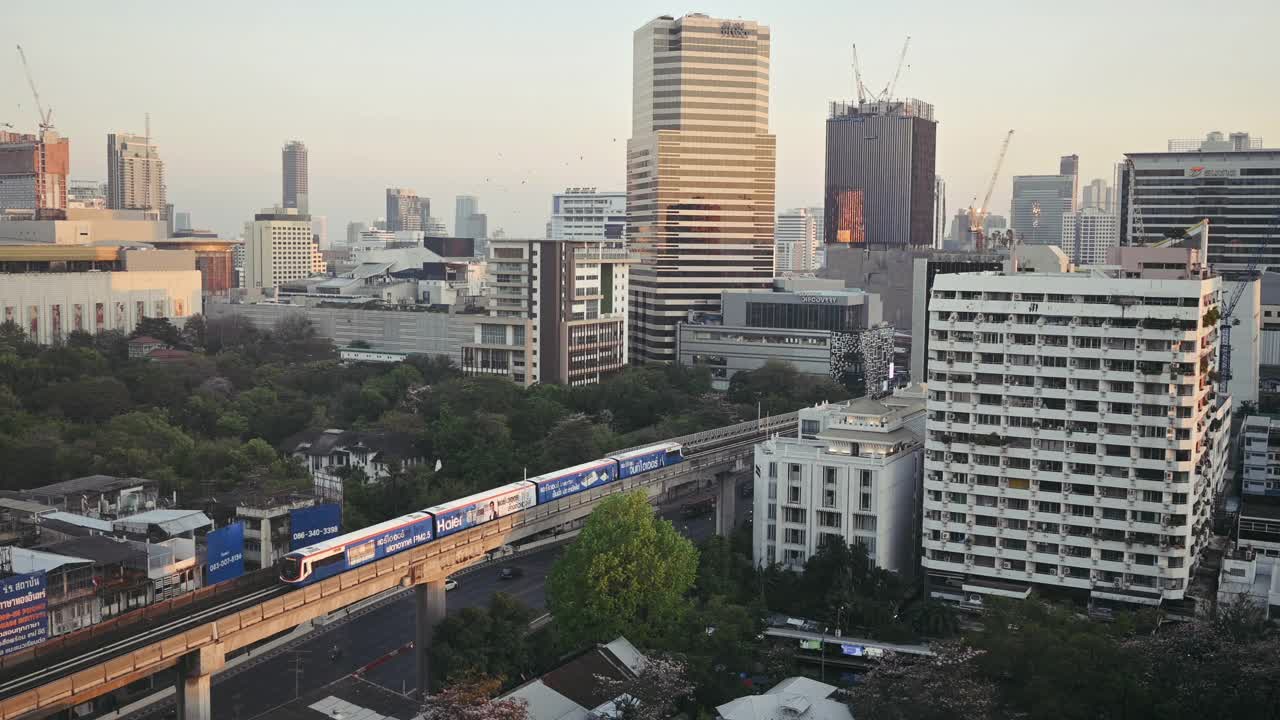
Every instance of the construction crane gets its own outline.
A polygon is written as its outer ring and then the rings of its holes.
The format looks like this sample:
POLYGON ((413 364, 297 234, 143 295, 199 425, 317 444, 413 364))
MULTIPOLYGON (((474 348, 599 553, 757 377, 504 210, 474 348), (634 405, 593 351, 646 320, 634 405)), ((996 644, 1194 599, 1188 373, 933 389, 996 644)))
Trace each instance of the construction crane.
POLYGON ((882 100, 886 101, 891 100, 903 67, 910 42, 911 37, 907 36, 904 42, 893 77, 885 89, 882 100))
POLYGON ((34 98, 39 115, 39 125, 40 133, 43 138, 45 131, 53 129, 52 118, 52 109, 45 111, 35 83, 31 73, 27 59, 21 45, 17 45, 17 51, 21 60, 26 78, 34 98))
MULTIPOLYGON (((1228 391, 1228 385, 1231 378, 1231 328, 1240 321, 1233 318, 1233 314, 1245 291, 1251 281, 1260 277, 1257 268, 1261 252, 1251 254, 1247 268, 1228 300, 1221 308, 1219 322, 1219 391, 1225 395, 1228 391)), ((1276 214, 1261 241, 1265 244, 1268 239, 1275 237, 1280 226, 1280 214, 1276 214)), ((1202 246, 1208 246, 1208 220, 1206 219, 1187 231, 1188 235, 1195 231, 1204 232, 1202 246)))
MULTIPOLYGON (((1127 200, 1126 204, 1132 220, 1128 235, 1128 245, 1138 245, 1146 233, 1141 211, 1135 203, 1136 167, 1132 158, 1127 158, 1125 162, 1128 178, 1127 200)), ((1202 258, 1202 261, 1207 261, 1207 258, 1202 258)), ((1121 238, 1122 245, 1125 239, 1121 238)))
POLYGON ((1015 130, 1010 129, 1006 135, 1003 142, 981 204, 975 207, 976 195, 968 210, 970 225, 970 230, 976 237, 975 249, 979 250, 983 249, 985 238, 983 226, 989 210, 989 205, 994 188, 1011 140, 1015 130))
POLYGON ((855 43, 852 47, 853 68, 855 77, 856 92, 860 106, 866 102, 866 90, 863 81, 855 43))

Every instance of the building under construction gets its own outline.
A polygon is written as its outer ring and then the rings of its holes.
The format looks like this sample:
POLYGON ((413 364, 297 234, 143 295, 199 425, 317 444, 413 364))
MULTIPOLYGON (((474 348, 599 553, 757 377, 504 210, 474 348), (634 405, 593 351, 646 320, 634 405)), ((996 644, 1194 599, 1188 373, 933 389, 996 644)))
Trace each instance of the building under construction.
POLYGON ((67 206, 67 187, 69 171, 69 140, 52 131, 45 131, 41 136, 0 131, 0 215, 3 219, 44 220, 64 219, 67 206))

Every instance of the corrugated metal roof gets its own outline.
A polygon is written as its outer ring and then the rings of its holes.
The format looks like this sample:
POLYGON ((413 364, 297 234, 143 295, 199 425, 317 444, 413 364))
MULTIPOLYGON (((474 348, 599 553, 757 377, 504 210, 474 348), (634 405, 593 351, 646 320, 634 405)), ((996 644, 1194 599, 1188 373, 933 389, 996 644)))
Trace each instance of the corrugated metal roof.
POLYGON ((50 520, 54 520, 102 532, 110 533, 113 528, 111 521, 93 518, 77 514, 59 511, 55 511, 42 516, 42 519, 50 520))
POLYGON ((148 511, 117 520, 114 525, 126 525, 141 526, 156 525, 169 534, 178 534, 212 526, 212 521, 203 511, 180 509, 159 509, 148 511))

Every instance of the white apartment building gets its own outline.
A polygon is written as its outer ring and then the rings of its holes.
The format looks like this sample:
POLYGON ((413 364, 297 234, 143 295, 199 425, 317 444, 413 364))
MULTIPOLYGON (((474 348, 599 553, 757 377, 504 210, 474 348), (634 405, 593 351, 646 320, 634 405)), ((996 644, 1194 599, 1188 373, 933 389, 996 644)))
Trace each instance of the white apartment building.
POLYGON ((800 410, 799 437, 776 437, 754 446, 754 515, 753 558, 761 567, 777 563, 798 570, 828 539, 839 538, 849 545, 863 544, 873 565, 907 575, 914 573, 918 545, 925 406, 923 390, 919 387, 877 400, 866 398, 800 410))
POLYGON ((1269 496, 1280 497, 1280 419, 1264 416, 1251 416, 1245 418, 1240 431, 1243 451, 1242 474, 1242 493, 1246 495, 1269 496))
POLYGON ((1073 263, 1080 265, 1098 265, 1107 263, 1109 250, 1119 245, 1119 219, 1116 215, 1094 208, 1087 208, 1074 212, 1064 213, 1062 219, 1062 248, 1073 263))
POLYGON ((980 605, 985 594, 1025 598, 1033 588, 1067 591, 1092 602, 1156 605, 1185 597, 1192 572, 1210 536, 1211 510, 1223 491, 1232 400, 1217 387, 1218 327, 1210 310, 1220 307, 1220 279, 1202 271, 1196 250, 1184 250, 1181 274, 1162 261, 1156 270, 1125 279, 1098 269, 1078 273, 996 272, 939 275, 934 282, 929 309, 928 416, 924 485, 923 560, 932 597, 980 605))
POLYGON ((599 191, 593 187, 569 187, 562 193, 553 194, 553 205, 548 238, 556 240, 591 240, 608 241, 611 247, 621 248, 625 236, 626 222, 626 191, 599 191))
POLYGON ((774 234, 775 244, 775 275, 814 273, 819 268, 817 255, 819 242, 817 231, 817 223, 808 208, 797 208, 777 214, 774 234))
POLYGON ((327 267, 313 238, 310 216, 301 213, 295 208, 275 207, 256 214, 254 220, 246 223, 244 235, 245 257, 243 287, 267 292, 284 283, 324 273, 327 267))

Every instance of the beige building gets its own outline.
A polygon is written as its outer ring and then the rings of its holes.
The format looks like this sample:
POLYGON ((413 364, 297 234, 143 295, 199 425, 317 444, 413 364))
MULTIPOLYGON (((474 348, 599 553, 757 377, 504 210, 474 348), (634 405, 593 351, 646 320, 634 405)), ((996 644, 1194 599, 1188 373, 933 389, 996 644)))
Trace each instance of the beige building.
POLYGON ((245 224, 244 242, 245 246, 244 287, 267 292, 284 283, 324 273, 327 267, 313 238, 310 217, 293 208, 275 207, 256 214, 254 220, 245 224))
POLYGON ((627 151, 627 236, 637 261, 631 286, 631 337, 635 358, 645 361, 674 361, 676 325, 692 310, 717 311, 723 289, 768 288, 773 275, 776 148, 768 127, 770 29, 753 21, 715 19, 699 13, 680 17, 660 16, 635 32, 633 54, 633 128, 627 151))
POLYGON ((33 341, 45 344, 60 341, 73 331, 96 333, 112 329, 130 333, 143 317, 166 317, 180 327, 190 315, 202 313, 201 274, 195 267, 194 254, 188 251, 123 250, 113 247, 67 247, 21 246, 0 248, 0 321, 17 323, 33 341))
POLYGON ((522 385, 549 382, 577 385, 599 382, 604 374, 621 369, 628 361, 627 314, 628 267, 632 260, 626 251, 601 241, 522 240, 490 240, 485 293, 489 317, 476 321, 473 341, 462 346, 462 368, 467 373, 505 376, 522 385))
POLYGON ((144 210, 162 218, 166 212, 166 191, 163 161, 159 157, 157 146, 148 136, 125 133, 112 133, 108 135, 107 150, 108 191, 107 204, 110 209, 123 209, 144 210))
POLYGON ((13 220, 5 223, 0 229, 4 244, 35 244, 86 245, 96 243, 152 243, 165 240, 168 234, 165 221, 149 219, 144 211, 70 208, 65 211, 66 220, 13 220))

